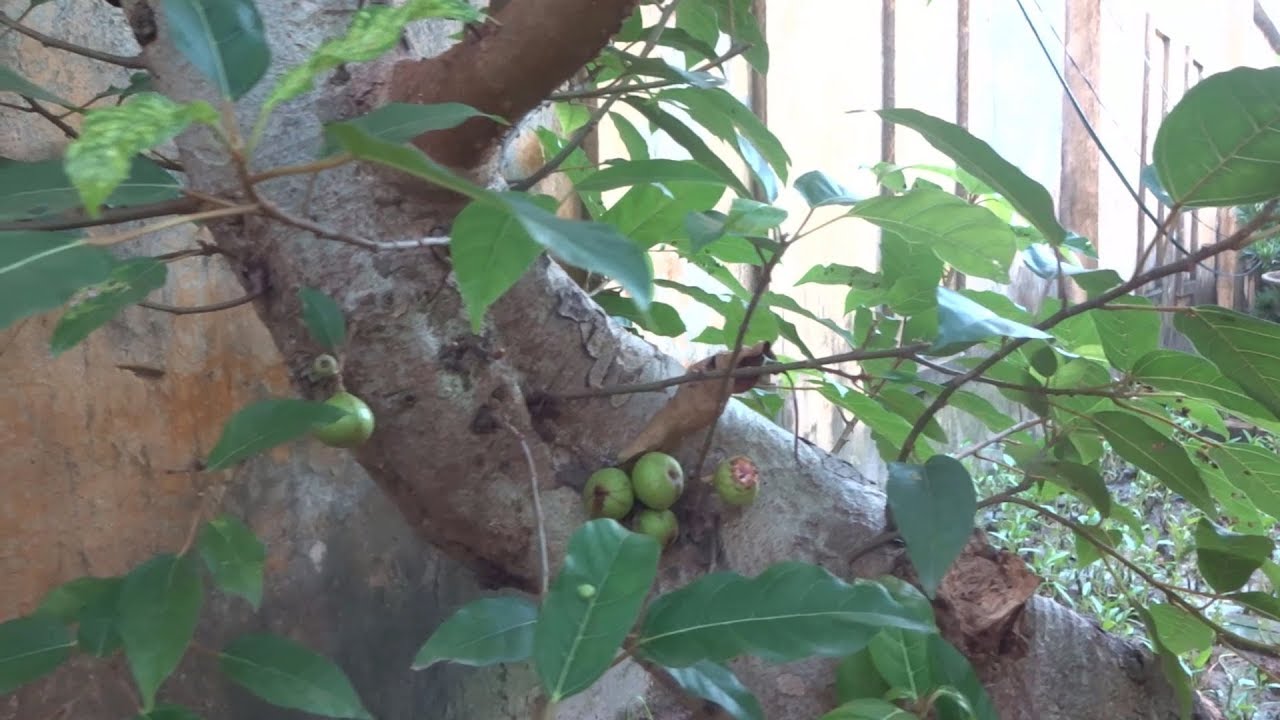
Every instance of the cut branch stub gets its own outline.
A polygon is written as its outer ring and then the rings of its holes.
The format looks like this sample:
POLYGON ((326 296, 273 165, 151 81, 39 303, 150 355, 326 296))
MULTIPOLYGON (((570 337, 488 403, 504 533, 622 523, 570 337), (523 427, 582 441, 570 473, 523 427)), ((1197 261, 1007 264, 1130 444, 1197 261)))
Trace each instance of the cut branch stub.
MULTIPOLYGON (((723 381, 720 376, 707 380, 695 381, 682 385, 676 393, 650 420, 634 440, 617 455, 620 464, 643 453, 656 450, 672 451, 683 439, 711 425, 720 409, 722 398, 720 394, 723 381)), ((762 342, 742 350, 736 363, 731 369, 732 351, 726 351, 703 359, 688 367, 690 373, 700 372, 709 373, 732 370, 744 367, 758 367, 773 357, 770 342, 762 342)), ((734 378, 730 391, 735 394, 752 390, 764 375, 756 375, 750 377, 734 378)))

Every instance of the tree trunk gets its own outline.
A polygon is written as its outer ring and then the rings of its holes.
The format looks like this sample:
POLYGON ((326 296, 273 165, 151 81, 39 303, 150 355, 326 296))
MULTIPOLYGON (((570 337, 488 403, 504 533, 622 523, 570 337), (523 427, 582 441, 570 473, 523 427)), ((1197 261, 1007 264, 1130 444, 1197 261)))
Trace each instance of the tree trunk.
MULTIPOLYGON (((347 312, 352 335, 344 362, 345 385, 374 408, 379 429, 357 458, 421 536, 477 570, 492 586, 536 587, 538 571, 529 471, 514 427, 532 449, 553 558, 559 557, 570 532, 584 520, 578 492, 589 473, 605 464, 635 436, 666 398, 662 392, 568 401, 529 411, 529 398, 679 374, 677 363, 610 321, 553 262, 543 258, 492 308, 482 333, 472 335, 444 253, 423 250, 374 253, 322 239, 259 217, 221 223, 213 228, 219 244, 268 283, 256 306, 302 394, 315 395, 304 374, 319 349, 309 342, 300 321, 297 288, 313 287, 332 295, 347 312)), ((1054 603, 1029 596, 1026 570, 1018 561, 975 542, 946 582, 937 607, 946 635, 973 659, 1005 719, 1175 718, 1177 705, 1151 656, 1054 603)), ((713 567, 753 574, 780 560, 815 561, 841 576, 872 576, 901 568, 900 550, 885 549, 849 563, 851 552, 883 528, 884 495, 841 460, 801 442, 794 450, 792 435, 734 403, 721 421, 710 461, 741 452, 755 459, 765 479, 759 502, 716 519, 705 488, 695 482, 682 505, 682 537, 665 555, 659 585, 670 590, 713 567)), ((402 64, 389 61, 350 68, 347 82, 321 80, 322 91, 281 107, 267 129, 260 166, 305 162, 321 122, 377 106, 385 99, 410 97, 417 102, 462 101, 519 118, 600 48, 633 6, 632 0, 513 2, 501 16, 539 7, 538 22, 504 24, 502 33, 450 49, 442 61, 402 64), (529 80, 521 54, 495 51, 498 42, 539 45, 538 66, 553 75, 540 76, 536 93, 507 91, 529 80), (483 66, 484 74, 444 70, 483 66)), ((381 240, 421 237, 452 220, 458 203, 422 193, 386 172, 358 164, 323 173, 309 194, 306 179, 285 178, 263 186, 267 197, 293 209, 307 196, 311 218, 344 232, 381 240)), ((744 661, 737 668, 772 718, 813 718, 832 706, 830 662, 809 662, 777 668, 744 661)), ((259 0, 275 53, 274 73, 293 65, 341 25, 298 22, 294 0, 259 0)), ((153 42, 139 32, 147 4, 126 2, 159 89, 181 100, 209 95, 161 32, 153 42)), ((181 156, 196 187, 209 192, 236 186, 233 168, 207 131, 194 131, 180 138, 181 156)), ((611 717, 643 681, 626 663, 607 675, 600 690, 564 708, 564 717, 611 717)), ((484 158, 497 138, 481 133, 486 143, 452 147, 442 160, 470 166, 484 158)), ((650 688, 655 717, 688 717, 656 688, 650 688)), ((691 437, 676 455, 689 464, 703 441, 691 437)), ((264 87, 242 102, 242 117, 251 119, 264 87)), ((421 50, 439 54, 447 43, 441 30, 421 50)), ((501 184, 484 166, 480 180, 501 184)))

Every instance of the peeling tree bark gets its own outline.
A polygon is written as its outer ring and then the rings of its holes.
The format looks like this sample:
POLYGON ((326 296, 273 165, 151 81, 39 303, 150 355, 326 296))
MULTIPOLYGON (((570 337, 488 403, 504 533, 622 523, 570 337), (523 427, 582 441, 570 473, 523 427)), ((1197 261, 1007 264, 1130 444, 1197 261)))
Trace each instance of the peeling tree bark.
MULTIPOLYGON (((319 396, 302 378, 316 353, 302 328, 296 288, 310 286, 332 295, 349 315, 352 335, 344 373, 347 387, 366 400, 378 416, 378 430, 357 458, 424 538, 467 562, 495 585, 535 588, 537 568, 527 466, 518 441, 497 418, 508 421, 531 441, 554 559, 583 517, 578 492, 590 472, 608 463, 641 429, 667 398, 663 393, 569 401, 534 415, 527 408, 529 396, 668 377, 681 371, 674 361, 612 323, 553 262, 543 258, 492 309, 482 334, 472 335, 446 260, 427 250, 372 254, 255 217, 214 227, 218 244, 267 276, 268 288, 255 305, 304 395, 319 396)), ((1151 656, 1052 602, 1028 596, 1022 564, 976 541, 944 585, 938 607, 947 635, 973 659, 1005 719, 1175 718, 1176 704, 1151 656)), ((794 453, 790 434, 734 403, 721 421, 711 461, 739 453, 754 458, 765 481, 757 504, 714 521, 709 489, 694 482, 682 503, 682 539, 663 557, 662 589, 682 584, 712 567, 753 574, 780 560, 815 561, 841 576, 872 576, 902 568, 901 551, 887 548, 849 563, 850 552, 883 529, 884 495, 841 460, 804 444, 794 453)), ((274 149, 273 164, 308 160, 297 139, 343 108, 395 99, 419 102, 461 101, 514 118, 531 109, 600 48, 632 7, 634 0, 561 0, 511 3, 501 15, 503 26, 474 42, 463 42, 434 60, 376 64, 358 71, 346 86, 328 86, 327 96, 291 102, 269 126, 264 147, 274 149)), ((380 173, 359 165, 325 173, 307 196, 315 220, 368 238, 389 239, 417 236, 452 219, 457 207, 408 200, 380 173)), ((831 707, 831 663, 810 661, 777 668, 746 660, 736 666, 772 718, 814 718, 831 707)), ((180 138, 183 161, 199 189, 234 188, 235 171, 207 133, 191 132, 180 138)), ((159 89, 181 99, 208 95, 158 28, 160 35, 142 44, 159 89)), ((472 162, 499 138, 494 127, 478 124, 421 144, 443 161, 472 162)), ((300 63, 308 46, 277 25, 289 15, 289 0, 262 1, 279 63, 300 63)), ((612 717, 607 683, 632 669, 625 662, 604 679, 605 690, 564 709, 566 717, 612 717)), ((304 197, 305 180, 282 179, 263 189, 275 201, 292 207, 304 197)), ((650 707, 662 718, 694 717, 654 688, 650 707)), ((702 444, 701 432, 676 453, 688 464, 702 444)), ((147 5, 133 0, 129 17, 148 18, 147 5)))

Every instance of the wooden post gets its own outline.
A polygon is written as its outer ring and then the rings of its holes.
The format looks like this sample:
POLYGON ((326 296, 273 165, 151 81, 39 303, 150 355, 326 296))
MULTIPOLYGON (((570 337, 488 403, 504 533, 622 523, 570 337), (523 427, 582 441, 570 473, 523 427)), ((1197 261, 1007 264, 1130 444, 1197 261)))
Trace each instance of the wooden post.
MULTIPOLYGON (((1063 119, 1062 161, 1060 185, 1060 219, 1065 226, 1090 239, 1100 248, 1098 186, 1100 154, 1069 97, 1063 96, 1063 119)), ((1102 62, 1099 39, 1101 32, 1101 0, 1066 0, 1065 56, 1062 61, 1068 86, 1090 124, 1097 128, 1100 117, 1100 102, 1092 86, 1100 85, 1102 62)), ((1072 301, 1084 300, 1083 293, 1072 285, 1072 301)), ((1094 267, 1097 262, 1090 258, 1080 258, 1087 266, 1094 267)))

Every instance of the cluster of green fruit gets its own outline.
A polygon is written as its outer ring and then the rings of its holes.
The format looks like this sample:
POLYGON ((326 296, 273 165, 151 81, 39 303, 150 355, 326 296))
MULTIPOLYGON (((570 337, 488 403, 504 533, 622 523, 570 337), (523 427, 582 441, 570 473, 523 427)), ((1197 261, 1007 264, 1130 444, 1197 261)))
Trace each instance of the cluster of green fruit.
MULTIPOLYGON (((678 531, 677 519, 671 508, 683 493, 686 476, 678 461, 672 456, 659 452, 649 452, 639 458, 633 465, 630 476, 620 468, 604 468, 592 474, 584 487, 583 498, 587 514, 593 518, 609 518, 621 520, 631 513, 638 501, 641 506, 632 519, 632 530, 655 537, 664 546, 674 539, 678 531)), ((718 496, 728 504, 741 507, 754 501, 759 487, 759 472, 749 457, 737 456, 723 462, 717 468, 713 480, 718 496)))

